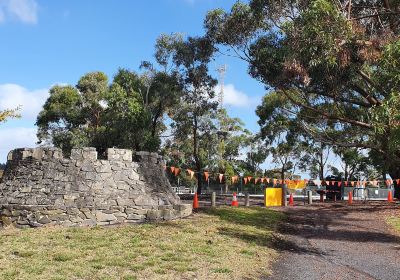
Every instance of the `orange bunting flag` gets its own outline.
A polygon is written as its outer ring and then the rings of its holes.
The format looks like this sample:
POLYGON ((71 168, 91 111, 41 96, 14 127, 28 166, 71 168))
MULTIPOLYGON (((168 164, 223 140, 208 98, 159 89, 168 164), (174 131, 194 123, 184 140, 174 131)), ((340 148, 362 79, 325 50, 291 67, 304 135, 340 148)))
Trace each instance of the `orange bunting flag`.
POLYGON ((340 186, 341 188, 342 183, 340 180, 338 183, 339 188, 340 186))
POLYGON ((171 173, 175 174, 174 173, 175 169, 176 168, 172 166, 170 167, 171 173))
POLYGON ((189 174, 191 178, 192 179, 193 179, 194 173, 195 172, 189 169, 187 169, 187 171, 189 174))
POLYGON ((219 174, 219 180, 221 184, 224 176, 223 174, 219 174))
POLYGON ((264 183, 265 178, 263 177, 260 179, 261 183, 264 183))
POLYGON ((178 176, 180 172, 180 169, 179 168, 175 168, 174 173, 175 176, 178 176))
POLYGON ((386 185, 389 186, 391 185, 391 183, 389 179, 386 180, 386 185))
POLYGON ((330 185, 330 181, 326 181, 326 185, 329 186, 330 185))
POLYGON ((246 186, 248 179, 247 177, 246 177, 242 178, 244 179, 244 183, 246 186))
POLYGON ((351 186, 354 187, 355 182, 353 181, 351 181, 351 186))
POLYGON ((276 185, 277 181, 277 179, 273 179, 273 185, 276 185))
POLYGON ((348 186, 348 181, 343 182, 345 183, 345 186, 348 186))
POLYGON ((259 180, 259 178, 255 178, 254 182, 255 180, 255 184, 257 184, 259 180))
POLYGON ((364 180, 362 183, 363 186, 366 187, 366 183, 368 183, 364 180))
POLYGON ((250 176, 247 177, 249 184, 251 181, 252 177, 250 176))
POLYGON ((237 181, 238 177, 239 176, 233 176, 231 177, 232 183, 233 184, 237 181))
POLYGON ((304 183, 307 184, 308 184, 309 180, 308 179, 304 179, 304 183))
POLYGON ((270 182, 270 178, 266 178, 267 183, 269 184, 270 182))
POLYGON ((204 172, 204 176, 206 181, 210 180, 209 179, 209 172, 204 172))
POLYGON ((396 179, 396 184, 399 185, 400 183, 400 179, 396 179))

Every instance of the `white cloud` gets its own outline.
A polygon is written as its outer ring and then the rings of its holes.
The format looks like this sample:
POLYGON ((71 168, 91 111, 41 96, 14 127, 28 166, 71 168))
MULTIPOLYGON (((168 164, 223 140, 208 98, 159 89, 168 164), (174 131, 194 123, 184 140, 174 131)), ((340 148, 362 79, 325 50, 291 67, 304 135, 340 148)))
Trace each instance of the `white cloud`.
POLYGON ((6 18, 15 18, 20 21, 26 23, 33 24, 37 23, 38 18, 37 15, 38 10, 38 6, 35 0, 0 0, 0 22, 6 20, 6 18))
POLYGON ((36 134, 37 130, 35 127, 16 127, 14 128, 4 128, 0 129, 0 163, 5 163, 7 158, 7 154, 12 150, 17 148, 30 147, 35 147, 37 140, 36 134))
MULTIPOLYGON (((260 102, 260 98, 258 97, 250 97, 244 93, 236 89, 234 85, 232 84, 228 84, 224 86, 224 93, 223 102, 225 106, 241 107, 245 108, 258 105, 260 102)), ((217 85, 215 89, 215 93, 218 95, 221 90, 221 86, 217 85)))
POLYGON ((22 86, 15 84, 0 84, 0 110, 17 108, 15 107, 21 106, 20 114, 22 115, 22 119, 34 122, 38 114, 41 110, 43 105, 49 96, 48 89, 42 89, 30 91, 22 86))

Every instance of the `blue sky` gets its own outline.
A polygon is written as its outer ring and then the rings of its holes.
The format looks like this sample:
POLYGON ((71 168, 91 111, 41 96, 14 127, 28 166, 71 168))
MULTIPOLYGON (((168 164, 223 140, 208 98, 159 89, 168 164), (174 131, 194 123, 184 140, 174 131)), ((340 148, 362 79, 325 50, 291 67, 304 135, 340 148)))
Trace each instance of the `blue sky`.
MULTIPOLYGON (((156 38, 162 33, 181 32, 188 35, 203 35, 203 20, 207 11, 216 8, 229 9, 236 0, 157 0, 151 1, 113 0, 0 0, 0 35, 2 39, 0 46, 0 109, 22 105, 22 120, 11 120, 0 126, 0 162, 5 162, 7 151, 19 147, 35 147, 35 119, 48 95, 48 89, 53 85, 59 83, 75 84, 81 75, 91 71, 103 71, 111 78, 119 66, 137 70, 142 60, 153 60, 154 45, 156 38)), ((254 112, 265 91, 263 86, 248 76, 246 63, 221 55, 211 67, 212 71, 222 64, 226 64, 228 69, 225 80, 225 105, 232 116, 240 117, 251 131, 258 131, 257 118, 254 112)))

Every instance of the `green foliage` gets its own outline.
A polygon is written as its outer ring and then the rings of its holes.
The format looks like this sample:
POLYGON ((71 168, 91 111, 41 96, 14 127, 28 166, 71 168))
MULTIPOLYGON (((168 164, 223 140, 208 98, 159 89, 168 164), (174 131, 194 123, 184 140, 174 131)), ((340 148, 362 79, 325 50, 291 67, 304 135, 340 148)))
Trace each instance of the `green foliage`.
POLYGON ((127 148, 137 150, 157 151, 160 145, 160 134, 166 129, 161 120, 165 113, 174 102, 179 91, 177 84, 177 78, 166 73, 156 72, 149 85, 140 75, 126 69, 119 69, 109 86, 107 77, 104 73, 96 72, 89 73, 81 77, 76 87, 70 86, 55 86, 50 89, 50 95, 37 119, 38 135, 40 142, 49 143, 61 148, 68 154, 73 147, 88 146, 96 147, 101 154, 106 148, 111 147, 127 148))
POLYGON ((400 174, 399 118, 398 114, 399 88, 400 44, 399 2, 385 1, 380 2, 368 1, 334 2, 327 0, 296 1, 252 0, 247 4, 235 4, 229 12, 218 10, 210 11, 205 20, 206 33, 214 43, 216 48, 227 47, 249 63, 249 74, 270 89, 257 111, 260 118, 261 133, 270 145, 284 133, 286 137, 312 137, 315 141, 337 146, 367 149, 374 158, 374 164, 397 178, 400 174), (232 25, 242 20, 244 24, 232 25))
POLYGON ((18 113, 19 109, 20 108, 15 108, 17 109, 9 109, 1 111, 0 112, 0 123, 5 122, 8 120, 6 119, 15 118, 19 118, 22 116, 18 113))

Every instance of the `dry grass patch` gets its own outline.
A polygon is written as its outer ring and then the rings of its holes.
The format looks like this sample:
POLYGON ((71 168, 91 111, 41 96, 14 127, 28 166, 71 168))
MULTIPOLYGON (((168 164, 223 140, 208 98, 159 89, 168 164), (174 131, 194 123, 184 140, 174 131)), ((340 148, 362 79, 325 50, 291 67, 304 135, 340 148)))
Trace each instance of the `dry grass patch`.
POLYGON ((21 230, 9 228, 0 232, 0 279, 159 279, 255 279, 270 272, 270 264, 277 254, 272 247, 272 234, 278 221, 283 218, 283 214, 263 208, 219 208, 196 214, 189 219, 163 223, 105 228, 46 228, 21 230))

